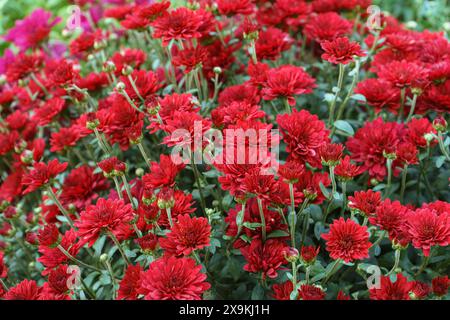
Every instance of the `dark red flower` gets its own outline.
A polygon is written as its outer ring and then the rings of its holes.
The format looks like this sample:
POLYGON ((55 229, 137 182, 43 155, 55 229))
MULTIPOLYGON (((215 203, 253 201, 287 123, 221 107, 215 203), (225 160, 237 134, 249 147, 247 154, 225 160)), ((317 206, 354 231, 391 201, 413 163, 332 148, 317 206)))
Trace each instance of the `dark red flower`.
POLYGON ((80 219, 75 225, 79 228, 78 233, 84 243, 88 242, 88 246, 92 246, 103 232, 113 233, 119 240, 126 238, 131 233, 131 228, 130 224, 134 216, 133 210, 130 204, 126 204, 121 200, 113 200, 100 198, 95 205, 88 206, 85 211, 81 212, 80 219))
POLYGON ((4 261, 4 256, 3 252, 0 252, 0 280, 1 278, 5 278, 7 277, 8 269, 4 261))
POLYGON ((117 294, 117 300, 136 300, 139 294, 138 291, 142 272, 143 272, 142 268, 139 263, 134 266, 130 264, 126 270, 123 278, 120 282, 119 287, 117 294))
MULTIPOLYGON (((436 134, 436 130, 433 127, 431 122, 426 118, 422 118, 418 119, 414 117, 407 125, 407 129, 406 138, 409 142, 418 147, 426 148, 428 144, 425 138, 425 134, 436 134)), ((430 145, 434 145, 438 142, 433 139, 430 143, 430 145)))
POLYGON ((375 225, 388 232, 391 239, 395 239, 402 234, 408 217, 409 209, 401 204, 399 201, 392 201, 389 199, 385 199, 377 208, 374 215, 369 217, 369 220, 371 224, 375 225))
POLYGON ((44 105, 40 107, 35 109, 35 113, 34 118, 38 121, 38 125, 44 126, 52 122, 52 121, 63 109, 65 105, 65 100, 59 97, 54 97, 54 98, 47 100, 44 105))
POLYGON ((364 57, 365 55, 360 46, 357 42, 352 42, 346 37, 340 37, 330 41, 324 40, 326 41, 321 42, 321 46, 325 53, 322 55, 322 59, 334 64, 341 64, 345 65, 353 61, 355 56, 364 57))
POLYGON ((377 208, 381 205, 381 192, 375 192, 370 189, 366 191, 356 191, 353 196, 349 196, 348 201, 349 199, 348 205, 350 209, 357 210, 357 212, 366 217, 375 216, 377 208))
POLYGON ((341 290, 338 292, 337 299, 338 300, 346 301, 350 300, 350 297, 347 295, 341 290))
POLYGON ((319 254, 320 248, 313 245, 311 246, 303 246, 301 249, 301 260, 306 264, 314 264, 315 261, 318 254, 319 254))
POLYGON ((113 174, 111 175, 116 175, 122 173, 124 173, 126 169, 126 163, 125 163, 121 161, 116 157, 110 157, 108 158, 103 160, 98 163, 98 165, 102 170, 104 174, 108 175, 113 174))
POLYGON ((369 249, 372 245, 369 241, 369 234, 366 226, 361 226, 352 220, 349 219, 345 220, 341 217, 339 220, 335 220, 330 226, 330 231, 326 234, 322 235, 322 238, 326 240, 326 250, 330 253, 330 257, 334 259, 341 259, 347 262, 363 259, 369 257, 369 249))
POLYGON ((94 47, 95 42, 101 40, 101 34, 99 31, 95 32, 86 32, 86 31, 81 34, 69 44, 69 49, 71 54, 74 55, 81 55, 82 57, 86 57, 94 47))
POLYGON ((160 238, 160 245, 162 249, 164 249, 166 254, 179 256, 183 255, 188 256, 192 252, 203 248, 210 245, 210 239, 211 227, 207 219, 202 217, 198 218, 192 218, 187 215, 179 215, 176 222, 171 229, 171 233, 168 233, 166 238, 160 238))
POLYGON ((312 93, 314 88, 316 87, 315 80, 310 75, 305 72, 303 68, 290 65, 286 65, 269 70, 267 81, 262 91, 263 100, 273 100, 279 98, 283 98, 288 99, 289 105, 293 106, 296 104, 295 95, 299 95, 312 93))
MULTIPOLYGON (((58 266, 67 261, 70 261, 68 257, 57 247, 51 247, 43 245, 40 245, 38 251, 42 254, 41 258, 36 259, 43 264, 46 268, 43 273, 44 275, 49 273, 50 270, 58 266)), ((79 251, 81 244, 77 242, 77 235, 75 230, 68 230, 62 237, 59 245, 63 248, 73 256, 75 257, 79 251)))
POLYGON ((414 62, 404 61, 395 61, 379 66, 377 70, 377 74, 380 78, 390 82, 394 85, 399 88, 404 88, 408 87, 424 89, 428 84, 428 70, 422 66, 414 62))
POLYGON ((431 291, 431 287, 427 284, 423 282, 419 281, 414 281, 412 285, 410 294, 412 299, 424 299, 428 296, 431 291))
POLYGON ((184 164, 176 164, 172 161, 171 156, 161 154, 159 163, 155 162, 151 163, 150 173, 144 175, 142 179, 145 189, 151 190, 163 187, 173 187, 175 183, 175 179, 178 174, 185 166, 184 164))
POLYGON ((277 300, 283 301, 284 300, 290 300, 290 296, 293 290, 293 286, 292 281, 289 280, 285 282, 280 284, 273 284, 272 289, 273 290, 272 297, 277 300))
POLYGON ((39 242, 39 245, 51 247, 57 244, 60 239, 60 236, 59 231, 55 224, 48 224, 44 226, 44 228, 39 231, 37 238, 39 242))
POLYGON ((32 170, 25 174, 22 179, 22 185, 27 188, 22 192, 25 194, 32 192, 51 182, 51 179, 55 178, 58 174, 64 171, 67 167, 68 163, 60 163, 57 159, 53 159, 46 164, 42 162, 35 163, 32 170))
POLYGON ((313 285, 304 284, 303 286, 302 284, 299 290, 299 299, 302 300, 324 300, 325 298, 325 292, 320 287, 313 285))
POLYGON ((176 67, 184 66, 184 73, 187 74, 198 67, 202 65, 208 58, 208 54, 207 50, 200 45, 198 45, 194 48, 186 48, 182 50, 178 50, 173 56, 172 60, 172 64, 176 67))
POLYGON ((201 36, 199 30, 202 24, 202 18, 196 12, 183 7, 180 7, 157 18, 152 24, 154 29, 153 36, 156 38, 161 38, 165 46, 172 40, 187 40, 201 36))
POLYGON ((342 17, 338 14, 334 12, 329 12, 325 13, 322 13, 312 17, 305 26, 304 30, 304 34, 309 38, 318 42, 321 42, 326 40, 330 41, 338 37, 344 36, 351 33, 352 29, 352 25, 349 21, 342 17))
POLYGON ((401 274, 397 274, 397 280, 394 282, 392 282, 389 276, 381 276, 381 288, 373 288, 369 290, 371 300, 410 300, 409 293, 413 284, 414 283, 408 282, 406 277, 401 274))
POLYGON ((65 87, 73 83, 74 79, 76 76, 72 63, 67 62, 67 60, 61 60, 57 65, 56 67, 49 76, 49 79, 53 85, 65 87))
POLYGON ((320 157, 322 162, 322 164, 329 166, 335 166, 339 164, 343 156, 344 146, 341 144, 326 143, 328 144, 323 144, 319 150, 320 157))
POLYGON ((252 0, 218 0, 217 2, 217 6, 220 13, 219 14, 232 16, 237 14, 248 15, 252 14, 255 8, 255 5, 254 5, 252 0))
POLYGON ((38 300, 41 292, 41 288, 37 285, 36 281, 26 279, 21 282, 15 286, 9 289, 7 293, 4 295, 3 299, 8 300, 38 300))
POLYGON ((442 276, 432 279, 432 290, 435 295, 439 297, 442 297, 446 295, 450 286, 450 280, 448 276, 442 276))
POLYGON ((281 53, 287 50, 291 47, 292 40, 288 34, 277 28, 269 27, 267 30, 260 32, 257 40, 255 45, 257 58, 260 60, 268 59, 266 60, 277 60, 281 55, 281 53))
POLYGON ((16 81, 23 78, 27 76, 31 73, 36 73, 41 65, 43 60, 41 55, 35 54, 27 55, 24 53, 19 53, 14 59, 12 63, 8 67, 6 71, 6 76, 8 81, 16 81))
POLYGON ((283 139, 287 146, 286 149, 292 158, 303 163, 306 162, 316 167, 321 167, 321 162, 319 151, 323 145, 329 142, 328 132, 323 121, 322 121, 315 115, 310 114, 308 111, 304 110, 299 111, 293 110, 293 114, 283 114, 277 116, 277 121, 283 136, 283 139))
POLYGON ((450 217, 449 213, 444 213, 439 216, 436 212, 429 209, 418 209, 409 215, 407 220, 408 232, 412 240, 412 243, 415 248, 422 249, 425 256, 429 256, 430 251, 433 246, 448 246, 450 243, 450 217))
POLYGON ((397 113, 397 111, 400 105, 400 91, 396 88, 389 82, 385 80, 381 79, 375 79, 371 78, 359 82, 355 90, 355 93, 363 95, 365 97, 365 101, 369 106, 374 107, 377 113, 384 109, 397 113))
POLYGON ((244 270, 253 273, 261 273, 261 275, 264 279, 267 277, 272 278, 276 278, 278 274, 278 271, 282 265, 287 263, 284 253, 287 247, 281 240, 270 239, 263 243, 260 241, 262 240, 254 239, 249 246, 240 249, 247 263, 244 267, 244 270))
POLYGON ((177 258, 172 256, 158 259, 151 263, 149 269, 141 274, 140 288, 139 292, 145 295, 145 299, 150 300, 200 300, 204 291, 210 289, 210 284, 205 281, 207 276, 201 272, 202 266, 196 264, 194 260, 189 258, 177 258))
POLYGON ((158 244, 158 238, 155 234, 151 233, 148 233, 148 234, 141 237, 135 240, 136 242, 140 247, 143 252, 148 253, 152 253, 156 248, 158 244))
POLYGON ((58 132, 54 132, 51 134, 50 143, 51 146, 50 151, 55 152, 59 152, 75 146, 81 137, 78 131, 71 128, 61 128, 58 132))
POLYGON ((335 168, 335 173, 338 178, 344 181, 348 181, 363 173, 363 169, 359 166, 356 165, 352 163, 350 156, 345 156, 341 161, 335 168))
MULTIPOLYGON (((136 88, 140 95, 144 100, 149 99, 155 96, 156 92, 160 89, 160 82, 157 76, 154 72, 150 71, 140 70, 134 70, 130 76, 133 80, 136 88)), ((132 100, 138 101, 139 99, 138 93, 135 90, 128 77, 123 76, 119 78, 125 85, 125 91, 132 100)))

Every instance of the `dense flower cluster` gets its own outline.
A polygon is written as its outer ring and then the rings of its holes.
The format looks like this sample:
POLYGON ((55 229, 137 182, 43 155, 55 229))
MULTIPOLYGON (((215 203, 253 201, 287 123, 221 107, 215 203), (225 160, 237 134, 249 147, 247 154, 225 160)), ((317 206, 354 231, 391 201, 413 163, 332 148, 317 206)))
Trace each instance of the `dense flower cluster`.
POLYGON ((184 7, 168 1, 77 1, 83 15, 78 29, 63 31, 66 43, 52 38, 53 32, 62 31, 61 18, 38 8, 1 36, 8 45, 0 59, 0 299, 58 300, 79 299, 276 299, 280 300, 369 299, 377 300, 449 299, 448 267, 450 238, 449 141, 447 120, 450 112, 450 43, 443 33, 411 30, 393 17, 381 14, 379 26, 365 24, 371 0, 216 0, 187 1, 184 7), (365 282, 372 266, 381 270, 378 287, 365 282))

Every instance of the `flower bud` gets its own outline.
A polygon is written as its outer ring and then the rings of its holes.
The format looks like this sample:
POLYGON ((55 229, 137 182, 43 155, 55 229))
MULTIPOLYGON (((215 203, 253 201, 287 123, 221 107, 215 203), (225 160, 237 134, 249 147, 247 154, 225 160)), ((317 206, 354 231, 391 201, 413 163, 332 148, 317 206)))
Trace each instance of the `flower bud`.
POLYGON ((301 261, 306 265, 311 265, 315 263, 316 259, 320 249, 320 247, 310 246, 303 246, 301 250, 301 261))
POLYGON ((133 68, 131 66, 127 65, 123 67, 122 70, 122 74, 126 76, 131 75, 133 71, 133 68))
POLYGON ((290 247, 283 251, 283 253, 285 258, 288 262, 293 263, 297 262, 299 258, 299 253, 297 249, 292 247, 290 247))
POLYGON ((108 255, 106 253, 102 253, 104 254, 100 255, 99 260, 101 263, 105 263, 108 259, 108 255))
POLYGON ((447 130, 448 123, 447 122, 442 116, 438 116, 433 122, 433 128, 437 131, 443 133, 445 133, 447 130))
POLYGON ((126 86, 125 85, 123 82, 118 82, 116 85, 116 89, 118 92, 122 92, 124 91, 126 86))
POLYGON ((27 165, 32 163, 33 159, 33 152, 30 150, 24 150, 21 155, 20 158, 22 162, 22 163, 27 164, 27 165))
POLYGON ((213 72, 216 74, 221 74, 222 73, 222 69, 221 68, 217 66, 218 67, 214 67, 213 70, 213 72))
POLYGON ((116 66, 115 66, 114 62, 113 62, 109 60, 105 62, 103 66, 103 71, 107 73, 110 73, 115 71, 116 70, 116 66))

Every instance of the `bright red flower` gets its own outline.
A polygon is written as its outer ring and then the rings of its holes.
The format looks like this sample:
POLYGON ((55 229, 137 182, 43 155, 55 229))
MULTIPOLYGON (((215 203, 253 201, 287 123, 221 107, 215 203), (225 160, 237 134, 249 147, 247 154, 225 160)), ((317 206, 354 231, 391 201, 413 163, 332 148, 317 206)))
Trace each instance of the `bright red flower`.
POLYGON ((184 164, 177 165, 172 161, 171 156, 161 154, 159 163, 155 162, 151 163, 150 173, 144 175, 142 179, 145 189, 151 190, 163 187, 173 187, 175 183, 175 179, 178 174, 185 166, 184 164))
POLYGON ((218 0, 217 3, 218 9, 220 13, 220 14, 225 15, 231 16, 239 14, 245 15, 249 15, 253 13, 255 8, 255 7, 252 0, 218 0))
POLYGON ((303 68, 290 65, 285 65, 269 70, 267 81, 262 91, 262 95, 265 100, 273 100, 279 98, 283 98, 288 99, 289 105, 293 106, 296 104, 295 95, 299 95, 312 93, 315 86, 316 88, 315 79, 305 72, 303 68))
POLYGON ((205 48, 198 44, 195 48, 186 48, 182 50, 178 50, 173 56, 172 60, 172 64, 176 67, 180 67, 180 66, 184 67, 184 73, 187 74, 199 66, 201 66, 208 58, 208 52, 205 48))
POLYGON ((334 12, 328 12, 326 13, 322 13, 312 17, 305 26, 304 30, 304 34, 309 38, 318 42, 328 40, 330 41, 338 37, 344 36, 351 33, 352 29, 352 25, 349 21, 342 17, 338 14, 334 12))
POLYGON ((382 109, 386 109, 392 112, 397 113, 397 111, 400 106, 400 91, 396 88, 389 82, 385 80, 381 79, 375 79, 371 78, 359 82, 355 90, 355 93, 363 95, 365 97, 365 101, 369 106, 374 107, 377 113, 381 111, 382 109))
POLYGON ((72 63, 71 63, 66 60, 61 60, 57 65, 56 67, 49 76, 49 79, 53 85, 65 87, 73 83, 74 79, 76 76, 72 63))
MULTIPOLYGON (((424 136, 427 134, 436 134, 436 130, 434 129, 432 123, 426 118, 422 118, 418 119, 414 117, 407 125, 406 139, 414 145, 418 147, 425 148, 427 147, 427 141, 424 136)), ((434 145, 437 143, 436 139, 429 144, 434 145)))
MULTIPOLYGON (((150 71, 140 70, 134 70, 130 76, 133 80, 136 87, 140 95, 144 100, 153 98, 161 86, 157 76, 154 72, 150 71)), ((132 100, 138 101, 139 97, 137 93, 134 89, 128 77, 124 76, 121 76, 120 79, 125 85, 125 91, 132 100)))
POLYGON ((318 254, 319 254, 320 248, 321 247, 311 246, 303 246, 301 249, 301 259, 304 263, 309 264, 313 264, 315 261, 318 254))
POLYGON ((341 161, 335 168, 335 173, 338 178, 344 181, 348 181, 363 173, 363 169, 359 166, 356 165, 351 162, 351 160, 350 156, 345 156, 341 161))
POLYGON ((32 192, 50 183, 52 179, 56 177, 60 173, 64 171, 67 167, 68 163, 60 163, 57 159, 53 159, 46 164, 42 162, 35 163, 32 170, 27 173, 23 176, 22 183, 23 186, 26 186, 26 189, 22 193, 25 194, 32 192))
POLYGON ((54 132, 51 134, 50 143, 51 146, 50 151, 54 152, 58 152, 69 149, 69 147, 75 147, 78 141, 81 137, 78 131, 71 128, 61 128, 58 132, 54 132))
POLYGON ((329 166, 335 166, 340 163, 341 160, 343 156, 344 146, 341 144, 326 143, 328 144, 323 144, 319 150, 320 157, 322 162, 322 164, 329 166))
POLYGON ((89 247, 93 245, 101 234, 101 233, 106 232, 114 234, 120 241, 125 238, 131 233, 130 224, 134 216, 133 210, 130 204, 126 204, 121 200, 112 200, 100 198, 95 205, 88 206, 85 211, 81 212, 80 219, 75 225, 79 228, 78 233, 83 243, 88 242, 89 247))
POLYGON ((340 37, 330 41, 324 40, 326 41, 321 42, 321 46, 325 53, 322 55, 322 59, 334 64, 341 64, 345 65, 353 61, 355 56, 364 57, 365 53, 361 49, 360 45, 356 42, 352 42, 346 37, 340 37))
POLYGON ((164 249, 166 254, 179 256, 183 255, 188 256, 192 252, 203 248, 210 245, 210 239, 211 227, 207 219, 202 217, 198 218, 192 218, 187 215, 180 215, 177 217, 177 221, 173 226, 170 233, 168 233, 166 238, 160 238, 160 245, 162 249, 164 249))
POLYGON ((43 229, 39 230, 39 232, 37 238, 39 242, 39 245, 50 247, 56 245, 59 240, 60 240, 60 236, 59 231, 55 224, 46 224, 43 229))
POLYGON ((134 266, 130 264, 126 270, 123 278, 120 282, 119 287, 117 294, 117 300, 136 300, 139 294, 138 292, 139 288, 139 284, 143 270, 139 263, 134 266))
POLYGON ((8 300, 38 300, 41 292, 41 289, 34 280, 29 280, 25 279, 14 287, 10 288, 8 292, 4 295, 3 299, 8 300))
POLYGON ((69 44, 69 49, 71 54, 74 55, 81 55, 82 57, 86 57, 94 47, 95 42, 101 40, 101 34, 99 31, 95 32, 87 32, 85 31, 81 34, 69 44))
POLYGON ((299 290, 299 299, 302 300, 324 300, 325 298, 325 292, 320 287, 313 285, 304 284, 303 286, 302 284, 299 290))
POLYGON ((436 214, 439 215, 446 213, 450 213, 450 203, 438 200, 437 201, 430 203, 424 203, 422 204, 422 208, 431 210, 435 211, 436 214))
POLYGON ((380 78, 390 82, 394 85, 399 88, 407 88, 405 87, 419 88, 424 89, 428 84, 428 70, 422 66, 414 62, 404 61, 395 61, 379 66, 377 70, 377 74, 380 78))
POLYGON ((8 81, 16 81, 25 77, 32 73, 36 73, 39 69, 41 65, 43 60, 41 55, 37 54, 26 55, 25 53, 19 53, 8 67, 6 71, 6 76, 8 81))
POLYGON ((263 59, 272 60, 277 60, 281 55, 281 53, 287 50, 291 47, 292 40, 288 34, 277 28, 269 27, 267 30, 260 32, 257 40, 255 46, 256 50, 256 54, 259 60, 265 60, 263 59))
POLYGON ((369 249, 372 245, 369 241, 369 234, 366 226, 361 226, 352 220, 350 219, 345 220, 341 217, 339 220, 335 220, 330 226, 330 231, 326 234, 322 235, 322 238, 326 240, 326 250, 330 253, 330 257, 334 259, 341 259, 347 262, 363 259, 369 257, 369 249))
POLYGON ((337 299, 338 300, 346 301, 350 300, 350 297, 347 295, 341 290, 338 292, 337 299))
POLYGON ((429 256, 430 251, 432 246, 442 246, 444 247, 450 244, 450 214, 446 213, 439 215, 436 212, 429 209, 417 209, 415 212, 410 214, 407 221, 408 232, 412 240, 412 243, 415 248, 422 249, 425 256, 429 256))
POLYGON ((139 292, 145 295, 145 299, 150 300, 200 300, 204 291, 210 289, 210 284, 205 281, 207 276, 201 272, 201 266, 196 264, 194 260, 189 258, 177 258, 172 256, 158 259, 151 263, 149 269, 141 274, 140 288, 139 292))
MULTIPOLYGON (((42 254, 41 258, 36 259, 43 264, 46 268, 43 273, 44 275, 49 273, 51 269, 57 267, 63 263, 70 260, 58 247, 47 246, 45 245, 40 245, 38 251, 42 254)), ((59 245, 63 248, 73 256, 76 257, 79 251, 81 244, 77 240, 77 235, 75 230, 68 230, 62 237, 59 245)))
POLYGON ((432 279, 432 290, 435 295, 439 297, 442 297, 446 295, 450 286, 450 280, 448 276, 442 276, 432 279))
POLYGON ((3 252, 0 252, 0 280, 1 278, 5 278, 7 277, 8 269, 4 261, 4 256, 3 252))
POLYGON ((82 210, 94 200, 98 198, 98 193, 109 188, 109 182, 99 173, 94 174, 94 168, 83 165, 71 171, 64 181, 60 198, 61 202, 66 206, 72 204, 76 206, 77 210, 82 210))
POLYGON ((38 121, 38 125, 44 126, 52 122, 52 121, 63 109, 65 105, 65 100, 59 97, 54 97, 54 98, 47 100, 44 105, 40 107, 35 109, 35 113, 34 118, 38 121))
POLYGON ((365 217, 369 217, 375 215, 377 209, 381 204, 381 192, 375 192, 370 189, 366 191, 356 191, 353 196, 349 196, 348 200, 348 205, 350 209, 356 210, 365 217))
POLYGON ((285 282, 280 284, 273 284, 272 288, 273 292, 272 297, 277 300, 283 301, 284 300, 290 300, 290 296, 293 290, 293 286, 292 281, 289 280, 285 282))
POLYGON ((247 263, 244 267, 244 270, 253 273, 261 273, 261 275, 264 279, 267 277, 272 278, 276 278, 278 274, 278 271, 282 265, 287 263, 283 253, 289 248, 280 240, 270 239, 263 244, 260 239, 254 239, 249 246, 240 249, 247 263))
POLYGON ((428 296, 431 291, 431 287, 427 284, 423 282, 419 281, 414 281, 412 285, 411 292, 411 298, 414 299, 424 299, 428 296))
POLYGON ((377 208, 374 215, 369 217, 369 220, 371 224, 375 225, 388 232, 391 239, 396 239, 400 235, 402 235, 404 227, 408 217, 409 209, 401 204, 399 201, 392 201, 389 199, 385 199, 377 208))
POLYGON ((283 136, 284 141, 287 145, 286 150, 292 158, 303 163, 306 162, 316 167, 321 167, 321 161, 319 151, 323 145, 329 142, 329 133, 323 121, 322 121, 315 115, 310 114, 308 111, 304 110, 299 111, 293 110, 293 114, 282 114, 277 116, 277 121, 283 136))
POLYGON ((108 158, 103 160, 98 163, 98 166, 102 169, 103 173, 107 175, 111 174, 116 175, 114 174, 124 173, 126 169, 126 163, 125 163, 121 161, 116 157, 110 157, 108 158))
POLYGON ((397 274, 397 280, 394 282, 392 282, 389 276, 381 276, 381 286, 379 289, 373 288, 369 290, 371 300, 410 300, 409 293, 413 284, 412 282, 408 282, 407 278, 401 274, 397 274))
POLYGON ((382 181, 387 174, 386 161, 385 154, 395 154, 397 147, 404 135, 404 127, 400 124, 396 122, 389 122, 385 123, 381 117, 372 122, 368 122, 361 128, 357 131, 354 137, 350 137, 347 141, 346 147, 351 152, 351 156, 354 161, 363 162, 362 167, 364 171, 368 170, 370 175, 382 181))
POLYGON ((172 40, 188 40, 193 38, 197 38, 201 36, 199 30, 202 24, 202 17, 195 12, 184 7, 180 7, 157 18, 152 24, 154 28, 153 36, 156 38, 161 38, 164 45, 166 45, 172 40))

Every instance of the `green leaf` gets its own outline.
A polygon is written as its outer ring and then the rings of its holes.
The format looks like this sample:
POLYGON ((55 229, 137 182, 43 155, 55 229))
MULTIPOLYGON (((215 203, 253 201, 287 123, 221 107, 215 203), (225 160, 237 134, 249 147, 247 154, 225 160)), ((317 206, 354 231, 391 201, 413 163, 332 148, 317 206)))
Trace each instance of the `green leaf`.
POLYGON ((441 168, 444 163, 445 163, 446 157, 444 156, 439 156, 438 158, 437 156, 435 163, 437 168, 441 168))
POLYGON ((362 102, 366 102, 367 101, 365 96, 361 94, 355 94, 351 96, 351 99, 362 102))
POLYGON ((321 190, 321 191, 326 198, 329 199, 330 197, 330 193, 326 187, 324 186, 322 182, 319 182, 319 186, 321 190))
POLYGON ((260 223, 255 223, 245 222, 244 221, 243 226, 251 230, 255 230, 257 228, 262 226, 262 224, 260 223))
POLYGON ((251 295, 251 299, 254 300, 260 300, 264 299, 265 295, 265 291, 263 287, 258 283, 257 284, 254 288, 251 295))
POLYGON ((352 126, 346 121, 342 120, 337 120, 339 121, 334 122, 334 126, 338 129, 348 134, 353 136, 354 134, 354 130, 352 126))
POLYGON ((269 238, 286 237, 290 235, 286 232, 281 230, 276 230, 272 232, 268 235, 268 239, 269 238))

